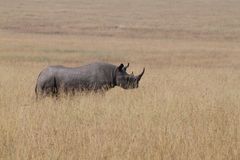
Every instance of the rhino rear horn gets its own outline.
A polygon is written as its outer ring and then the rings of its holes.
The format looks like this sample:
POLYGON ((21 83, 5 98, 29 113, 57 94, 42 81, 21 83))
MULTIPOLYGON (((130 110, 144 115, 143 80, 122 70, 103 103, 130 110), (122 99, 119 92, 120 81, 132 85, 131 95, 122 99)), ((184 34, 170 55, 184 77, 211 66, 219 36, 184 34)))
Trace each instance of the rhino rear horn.
POLYGON ((137 76, 136 77, 136 78, 139 82, 140 80, 143 75, 145 71, 145 69, 144 67, 142 73, 137 76))

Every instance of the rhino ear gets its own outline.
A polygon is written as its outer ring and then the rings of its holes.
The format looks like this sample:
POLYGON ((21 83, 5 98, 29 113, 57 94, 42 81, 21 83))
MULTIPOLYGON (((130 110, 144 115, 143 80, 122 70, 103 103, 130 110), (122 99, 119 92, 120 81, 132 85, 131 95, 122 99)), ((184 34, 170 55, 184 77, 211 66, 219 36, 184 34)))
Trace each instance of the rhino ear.
POLYGON ((116 68, 120 71, 122 71, 122 70, 124 66, 125 65, 121 64, 116 68))

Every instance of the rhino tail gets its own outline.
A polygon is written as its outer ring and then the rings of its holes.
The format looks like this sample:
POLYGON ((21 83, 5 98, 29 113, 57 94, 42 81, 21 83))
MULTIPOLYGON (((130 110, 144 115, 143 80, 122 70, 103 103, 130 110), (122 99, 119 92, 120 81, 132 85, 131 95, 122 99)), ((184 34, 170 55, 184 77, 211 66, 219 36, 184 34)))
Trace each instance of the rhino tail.
POLYGON ((35 86, 35 90, 36 100, 38 100, 38 93, 39 95, 38 90, 38 85, 39 81, 38 83, 39 78, 42 73, 42 71, 41 71, 38 76, 37 81, 35 86))
POLYGON ((37 89, 37 85, 36 83, 35 90, 36 100, 38 100, 38 93, 37 89))

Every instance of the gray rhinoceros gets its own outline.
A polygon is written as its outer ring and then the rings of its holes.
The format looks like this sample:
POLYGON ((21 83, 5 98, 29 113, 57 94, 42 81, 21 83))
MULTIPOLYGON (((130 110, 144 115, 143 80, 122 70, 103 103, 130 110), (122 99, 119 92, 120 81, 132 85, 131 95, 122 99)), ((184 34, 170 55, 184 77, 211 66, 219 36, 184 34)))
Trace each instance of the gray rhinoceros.
POLYGON ((105 91, 116 86, 123 87, 121 88, 127 89, 138 88, 139 81, 144 73, 145 67, 142 72, 142 73, 136 76, 132 74, 128 74, 126 71, 129 66, 129 64, 125 67, 122 63, 118 66, 111 64, 100 62, 97 62, 78 67, 72 68, 61 66, 50 66, 45 69, 41 71, 38 77, 35 89, 36 96, 38 97, 38 95, 44 96, 48 95, 57 96, 61 91, 68 94, 69 93, 73 94, 77 91, 105 91))

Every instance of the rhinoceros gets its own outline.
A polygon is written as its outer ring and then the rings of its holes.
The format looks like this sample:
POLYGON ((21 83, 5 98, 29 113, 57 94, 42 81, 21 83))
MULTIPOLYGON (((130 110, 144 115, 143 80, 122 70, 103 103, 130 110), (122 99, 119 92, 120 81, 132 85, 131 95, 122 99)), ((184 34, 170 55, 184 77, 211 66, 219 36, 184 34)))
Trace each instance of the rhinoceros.
POLYGON ((50 66, 41 71, 37 79, 36 88, 35 86, 36 99, 39 95, 44 96, 50 95, 54 96, 58 96, 60 92, 69 94, 69 93, 73 94, 76 92, 95 91, 93 92, 101 91, 105 91, 116 86, 122 87, 124 89, 129 89, 138 88, 139 82, 145 71, 144 67, 142 73, 136 76, 127 73, 127 69, 129 66, 129 62, 125 67, 122 63, 118 66, 112 64, 101 62, 95 62, 89 64, 78 67, 73 67, 75 68, 70 67, 58 66, 50 66))

